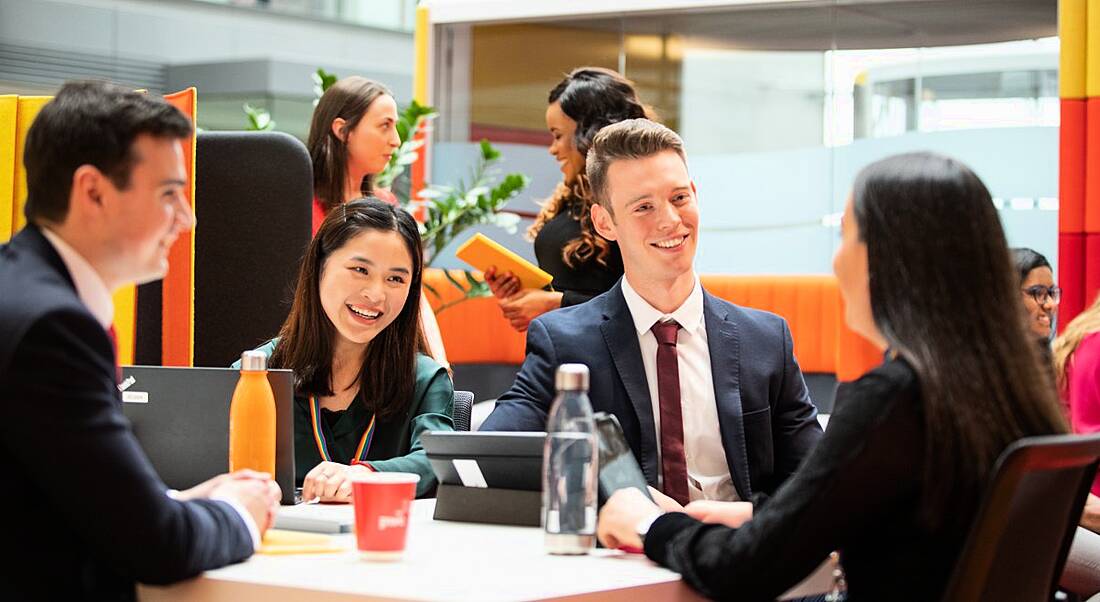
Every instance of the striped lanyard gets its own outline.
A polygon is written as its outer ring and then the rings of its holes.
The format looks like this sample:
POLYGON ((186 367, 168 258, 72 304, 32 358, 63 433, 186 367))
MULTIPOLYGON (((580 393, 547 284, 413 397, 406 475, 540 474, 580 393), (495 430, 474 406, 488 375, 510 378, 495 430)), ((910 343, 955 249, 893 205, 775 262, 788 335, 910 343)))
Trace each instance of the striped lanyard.
MULTIPOLYGON (((334 462, 327 448, 327 442, 321 426, 320 411, 320 404, 315 397, 310 397, 310 414, 314 438, 318 450, 323 461, 334 462)), ((376 415, 373 415, 349 464, 364 463, 369 450, 376 423, 376 415)))

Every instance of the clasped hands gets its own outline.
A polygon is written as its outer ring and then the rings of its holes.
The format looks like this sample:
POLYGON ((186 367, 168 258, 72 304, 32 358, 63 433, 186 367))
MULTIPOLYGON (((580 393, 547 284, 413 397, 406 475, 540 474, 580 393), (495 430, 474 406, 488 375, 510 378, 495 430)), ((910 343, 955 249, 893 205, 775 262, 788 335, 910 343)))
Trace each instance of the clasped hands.
POLYGON ((601 510, 597 524, 597 535, 601 543, 608 548, 630 547, 641 548, 643 543, 637 532, 638 525, 644 520, 666 512, 682 512, 705 523, 721 524, 735 529, 752 518, 753 506, 748 502, 726 502, 706 500, 697 500, 683 506, 650 486, 649 492, 654 501, 648 500, 641 491, 635 488, 628 488, 617 491, 609 498, 601 510))
POLYGON ((237 502, 249 513, 262 536, 272 524, 280 503, 281 490, 269 474, 245 469, 217 476, 189 489, 178 492, 173 497, 178 500, 185 501, 199 499, 231 499, 237 502))
POLYGON ((370 468, 360 464, 348 465, 327 461, 323 461, 309 471, 304 478, 301 495, 304 502, 316 500, 323 502, 350 503, 352 499, 352 477, 357 474, 363 474, 371 472, 370 468))
POLYGON ((544 313, 561 307, 562 293, 537 289, 526 289, 522 288, 519 278, 510 271, 498 273, 495 267, 491 267, 483 273, 486 281, 494 297, 496 297, 504 315, 514 329, 525 333, 531 320, 544 313))

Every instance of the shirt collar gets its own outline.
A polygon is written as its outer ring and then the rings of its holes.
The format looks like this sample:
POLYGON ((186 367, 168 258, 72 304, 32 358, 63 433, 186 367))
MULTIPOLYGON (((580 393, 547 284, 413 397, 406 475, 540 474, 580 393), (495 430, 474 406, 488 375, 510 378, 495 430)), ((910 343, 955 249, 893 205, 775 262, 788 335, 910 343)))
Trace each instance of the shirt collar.
POLYGON ((662 313, 647 302, 632 288, 627 277, 623 277, 621 286, 626 303, 633 319, 638 336, 645 335, 657 321, 675 320, 685 331, 692 332, 703 326, 703 296, 700 281, 696 274, 693 288, 686 300, 675 310, 668 314, 662 313))
POLYGON ((59 236, 46 227, 42 227, 41 231, 59 255, 73 280, 78 296, 93 316, 105 329, 109 329, 113 322, 114 310, 112 295, 102 279, 89 262, 59 236))

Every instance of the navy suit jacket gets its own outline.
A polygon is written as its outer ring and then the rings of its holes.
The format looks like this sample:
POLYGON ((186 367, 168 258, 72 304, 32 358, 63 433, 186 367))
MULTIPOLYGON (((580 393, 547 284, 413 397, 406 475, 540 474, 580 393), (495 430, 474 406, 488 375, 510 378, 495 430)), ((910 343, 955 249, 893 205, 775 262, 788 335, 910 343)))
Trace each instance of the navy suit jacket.
MULTIPOLYGON (((792 339, 786 321, 775 314, 734 305, 704 292, 704 315, 721 436, 732 481, 742 501, 761 493, 770 495, 798 466, 823 433, 792 350, 792 339)), ((545 431, 548 411, 555 393, 554 376, 557 366, 564 363, 584 363, 590 368, 590 397, 594 410, 615 414, 649 484, 656 487, 660 469, 653 411, 635 326, 619 282, 610 291, 584 304, 549 312, 531 322, 527 336, 527 357, 512 387, 498 399, 497 406, 479 430, 545 431)))
POLYGON ((0 570, 0 597, 17 599, 88 600, 134 599, 134 582, 169 583, 248 557, 252 551, 251 535, 239 515, 225 502, 206 500, 174 501, 139 446, 121 412, 112 345, 108 335, 79 299, 63 261, 41 232, 31 224, 0 249, 0 464, 3 468, 6 494, 0 497, 0 514, 8 518, 4 526, 8 543, 18 548, 0 570))

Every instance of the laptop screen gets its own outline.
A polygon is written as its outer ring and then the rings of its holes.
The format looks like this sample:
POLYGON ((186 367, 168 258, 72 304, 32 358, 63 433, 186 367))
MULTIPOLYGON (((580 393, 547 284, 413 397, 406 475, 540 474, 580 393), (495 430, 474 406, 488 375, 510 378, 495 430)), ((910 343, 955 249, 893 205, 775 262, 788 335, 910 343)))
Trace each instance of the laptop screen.
MULTIPOLYGON (((145 366, 124 366, 123 371, 123 413, 131 422, 133 432, 161 478, 171 488, 182 491, 228 470, 229 409, 231 398, 239 377, 237 369, 145 366)), ((294 501, 293 408, 293 378, 290 370, 268 370, 268 378, 274 394, 276 406, 276 479, 282 491, 284 505, 294 501)))

